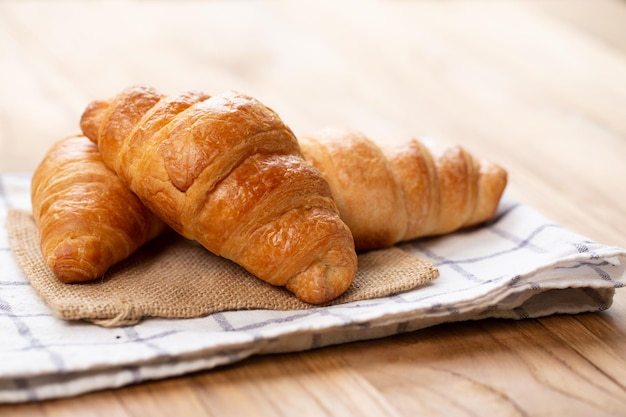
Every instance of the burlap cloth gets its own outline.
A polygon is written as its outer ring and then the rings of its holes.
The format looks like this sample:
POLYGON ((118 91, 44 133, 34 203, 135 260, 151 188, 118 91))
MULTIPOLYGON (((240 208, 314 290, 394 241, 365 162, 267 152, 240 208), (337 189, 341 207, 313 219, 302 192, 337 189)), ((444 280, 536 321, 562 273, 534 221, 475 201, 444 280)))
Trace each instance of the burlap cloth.
MULTIPOLYGON (((285 289, 272 286, 256 278, 235 263, 212 254, 195 242, 187 240, 172 232, 167 232, 146 245, 129 258, 112 267, 103 278, 90 283, 76 284, 64 284, 57 280, 45 263, 40 250, 37 228, 30 213, 22 210, 10 209, 6 221, 9 241, 17 259, 34 289, 57 317, 68 320, 84 320, 108 327, 134 324, 146 317, 177 318, 190 318, 204 316, 216 312, 249 309, 295 310, 315 307, 297 299, 285 289)), ((327 304, 331 305, 387 296, 407 291, 425 284, 438 277, 438 270, 431 264, 396 248, 360 253, 358 271, 353 283, 346 293, 327 304)))

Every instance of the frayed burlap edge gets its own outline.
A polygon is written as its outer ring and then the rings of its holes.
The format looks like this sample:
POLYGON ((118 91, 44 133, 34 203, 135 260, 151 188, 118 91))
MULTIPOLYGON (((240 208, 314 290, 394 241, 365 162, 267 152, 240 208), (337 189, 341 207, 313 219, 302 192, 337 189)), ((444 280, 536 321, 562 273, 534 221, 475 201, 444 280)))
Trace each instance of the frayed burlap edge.
MULTIPOLYGON (((258 279, 234 263, 210 253, 196 243, 185 239, 172 232, 165 233, 143 247, 129 258, 112 267, 101 280, 80 284, 64 284, 57 280, 45 263, 40 250, 37 229, 31 214, 23 210, 10 209, 7 214, 6 226, 12 251, 32 286, 54 315, 65 320, 86 320, 105 327, 112 327, 134 324, 145 318, 154 317, 178 319, 199 317, 223 311, 258 309, 293 310, 317 307, 300 301, 283 288, 272 286, 258 279)), ((427 283, 438 277, 438 270, 431 264, 408 254, 396 247, 359 254, 359 268, 353 283, 346 293, 325 306, 335 305, 368 299, 384 297, 414 289, 427 283)))

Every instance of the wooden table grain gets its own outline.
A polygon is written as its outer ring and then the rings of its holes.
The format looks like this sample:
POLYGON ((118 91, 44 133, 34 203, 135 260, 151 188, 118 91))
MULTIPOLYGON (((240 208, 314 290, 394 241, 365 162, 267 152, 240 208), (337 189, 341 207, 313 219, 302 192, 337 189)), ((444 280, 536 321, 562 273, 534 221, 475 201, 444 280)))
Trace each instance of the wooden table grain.
MULTIPOLYGON (((444 142, 461 143, 473 152, 501 163, 511 173, 508 193, 565 226, 601 243, 626 247, 626 4, 623 0, 586 0, 338 1, 71 1, 1 0, 0 11, 0 173, 31 172, 53 142, 76 131, 83 108, 91 99, 109 96, 130 84, 147 83, 169 93, 191 88, 213 93, 236 89, 254 96, 276 110, 298 135, 329 125, 356 128, 380 142, 403 136, 430 136, 444 142)), ((618 290, 612 307, 603 313, 556 316, 521 321, 495 320, 448 324, 397 336, 298 353, 254 357, 234 365, 190 375, 64 399, 0 407, 1 416, 250 416, 254 415, 343 416, 476 416, 626 416, 626 290, 618 290)))

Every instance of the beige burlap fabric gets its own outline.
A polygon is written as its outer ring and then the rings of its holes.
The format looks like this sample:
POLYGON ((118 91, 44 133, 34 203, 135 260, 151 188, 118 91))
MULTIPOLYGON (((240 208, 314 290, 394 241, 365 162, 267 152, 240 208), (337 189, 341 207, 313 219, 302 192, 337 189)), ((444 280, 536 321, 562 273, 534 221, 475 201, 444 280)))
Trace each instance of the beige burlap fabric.
MULTIPOLYGON (((146 317, 177 318, 194 318, 222 311, 250 309, 267 309, 282 310, 305 309, 315 307, 298 300, 285 289, 272 286, 256 278, 234 263, 210 253, 196 243, 185 239, 172 232, 163 235, 146 245, 128 259, 112 267, 101 280, 82 284, 64 284, 58 281, 46 265, 40 250, 37 229, 30 213, 20 210, 10 209, 7 218, 7 229, 12 250, 34 289, 57 317, 68 320, 85 320, 109 327, 133 324, 146 317)), ((329 304, 336 304, 386 296, 416 288, 438 277, 438 270, 432 265, 394 247, 359 255, 359 268, 354 282, 347 292, 329 304)))

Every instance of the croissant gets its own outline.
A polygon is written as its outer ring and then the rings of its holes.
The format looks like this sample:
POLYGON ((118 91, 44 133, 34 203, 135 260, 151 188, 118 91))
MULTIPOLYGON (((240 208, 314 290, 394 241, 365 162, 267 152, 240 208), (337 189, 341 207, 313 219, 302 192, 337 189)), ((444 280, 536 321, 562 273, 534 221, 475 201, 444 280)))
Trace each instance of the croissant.
POLYGON ((167 96, 148 86, 134 86, 107 100, 95 100, 85 110, 81 119, 82 132, 98 145, 104 161, 150 209, 181 235, 196 241, 215 254, 234 261, 259 278, 273 285, 284 286, 303 301, 316 304, 327 302, 345 292, 353 280, 358 265, 352 234, 340 217, 328 184, 319 171, 305 161, 293 132, 283 123, 276 113, 252 97, 233 92, 211 97, 199 92, 188 92, 167 96))
POLYGON ((32 178, 31 197, 34 220, 38 228, 41 250, 47 264, 60 282, 71 283, 89 281, 102 276, 110 266, 127 257, 145 243, 155 237, 164 230, 165 224, 149 211, 115 174, 104 165, 96 146, 84 136, 76 135, 62 139, 53 145, 35 170, 32 178))
POLYGON ((440 235, 484 222, 493 216, 507 182, 507 172, 499 166, 488 161, 476 158, 459 146, 426 146, 415 138, 400 145, 381 148, 361 132, 341 129, 326 129, 298 138, 302 152, 306 159, 320 170, 329 183, 342 218, 351 229, 357 250, 365 250, 383 247, 424 236, 440 235))

